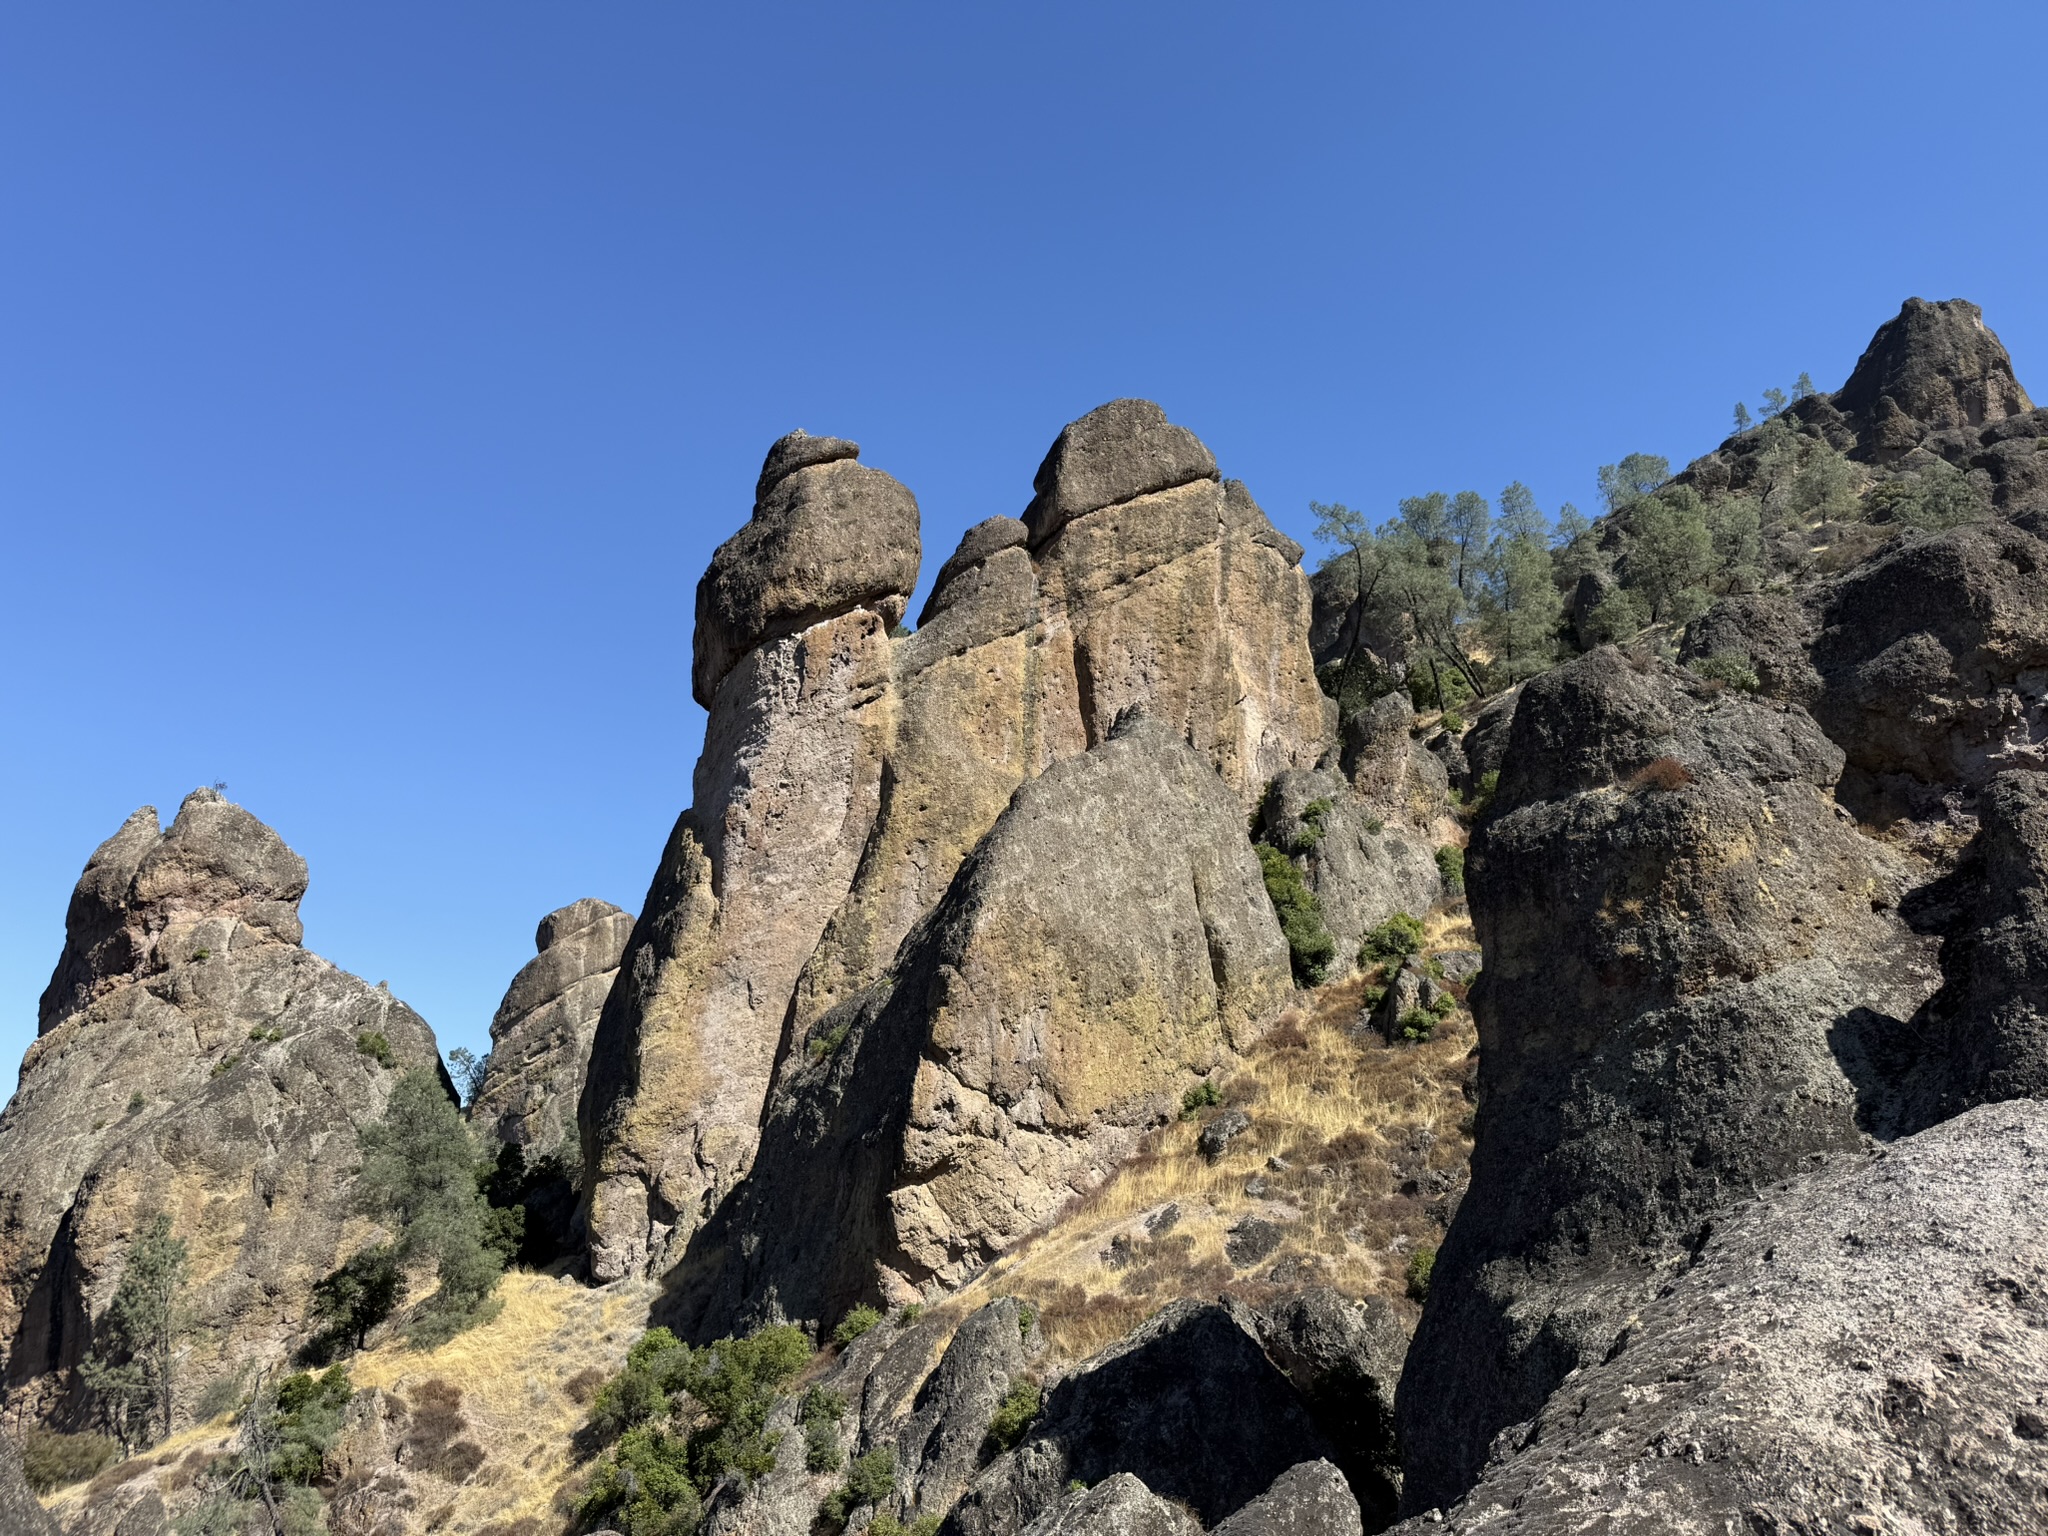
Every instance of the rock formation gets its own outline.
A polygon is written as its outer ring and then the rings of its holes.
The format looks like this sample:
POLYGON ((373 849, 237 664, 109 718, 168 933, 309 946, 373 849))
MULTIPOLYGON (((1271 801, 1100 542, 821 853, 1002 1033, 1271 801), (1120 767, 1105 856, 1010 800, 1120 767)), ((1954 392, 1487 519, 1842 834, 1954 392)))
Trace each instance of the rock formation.
POLYGON ((0 1320, 9 1389, 47 1408, 90 1348, 93 1325, 118 1285, 132 1239, 154 1213, 167 1213, 188 1247, 194 1318, 178 1411, 185 1418, 209 1382, 277 1359, 303 1338, 311 1285, 376 1233, 349 1206, 359 1126, 377 1116, 403 1067, 439 1063, 431 1030, 402 1003, 302 948, 297 906, 307 884, 305 863, 249 812, 202 788, 188 797, 167 832, 145 806, 92 856, 69 905, 66 945, 43 1001, 39 1037, 24 1059, 18 1089, 0 1117, 0 1320))
POLYGON ((2048 1521, 2048 1288, 2048 1237, 2037 1210, 2048 1163, 2048 1105, 2028 1102, 1978 1108, 1875 1153, 1833 1153, 1814 1170, 1731 1210, 1641 1303, 1612 1347, 1580 1369, 1531 1419, 1503 1435, 1481 1481, 1447 1518, 1404 1523, 1402 1536, 1545 1536, 1617 1530, 1693 1533, 1837 1531, 2040 1530, 2048 1521))
POLYGON ((824 1016, 878 980, 1024 782, 1104 741, 1125 711, 1140 705, 1202 754, 1248 810, 1278 772, 1316 764, 1333 735, 1333 709, 1317 687, 1305 639, 1310 604, 1298 546, 1275 532, 1240 484, 1220 481, 1206 448, 1147 402, 1116 401, 1069 425, 1044 460, 1024 520, 993 518, 971 530, 941 572, 916 634, 890 636, 918 568, 915 505, 899 484, 857 464, 853 445, 832 439, 786 438, 771 450, 753 520, 718 552, 700 590, 695 694, 712 711, 692 809, 676 825, 601 1023, 582 1108, 591 1264, 599 1279, 667 1264, 751 1166, 768 1090, 824 1016))
POLYGON ((538 1156, 568 1148, 572 1162, 577 1154, 575 1115, 598 1019, 633 927, 633 916, 606 902, 587 897, 548 914, 536 929, 536 956, 516 974, 491 1023, 492 1045, 484 1078, 470 1107, 470 1121, 502 1143, 522 1146, 538 1156))
POLYGON ((771 1101, 754 1172, 696 1240, 678 1276, 677 1322, 693 1337, 784 1318, 825 1324, 864 1299, 929 1297, 957 1286, 1103 1178, 1150 1128, 1172 1117, 1187 1086, 1254 1042, 1290 992, 1288 955, 1231 793, 1203 758, 1149 717, 1132 714, 1101 746, 1051 768, 1017 793, 887 977, 825 1015, 799 1043, 771 1101))

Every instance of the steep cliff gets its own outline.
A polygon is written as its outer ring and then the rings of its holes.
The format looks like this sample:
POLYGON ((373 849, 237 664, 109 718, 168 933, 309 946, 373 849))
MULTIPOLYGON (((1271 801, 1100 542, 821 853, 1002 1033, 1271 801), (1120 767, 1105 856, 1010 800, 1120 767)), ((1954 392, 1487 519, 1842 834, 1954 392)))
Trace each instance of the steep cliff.
POLYGON ((348 1186, 358 1158, 356 1128, 380 1115, 391 1086, 406 1066, 439 1064, 432 1031, 402 1003, 302 948, 297 905, 306 887, 306 866, 269 827, 209 789, 189 795, 168 831, 145 806, 92 856, 69 906, 66 946, 43 1002, 40 1032, 0 1121, 0 1321, 10 1393, 48 1411, 82 1412, 70 1373, 85 1356, 136 1235, 159 1212, 188 1245, 192 1322, 177 1409, 184 1420, 211 1382, 275 1361, 305 1335, 311 1285, 375 1232, 352 1212, 348 1186))

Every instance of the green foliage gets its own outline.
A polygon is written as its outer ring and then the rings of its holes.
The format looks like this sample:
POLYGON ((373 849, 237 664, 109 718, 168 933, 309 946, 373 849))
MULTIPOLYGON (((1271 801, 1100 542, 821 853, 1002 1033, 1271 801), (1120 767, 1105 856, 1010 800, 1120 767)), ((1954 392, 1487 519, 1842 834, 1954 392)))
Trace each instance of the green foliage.
POLYGON ((1454 709, 1446 709, 1442 714, 1439 722, 1442 729, 1451 734, 1462 734, 1466 727, 1466 722, 1461 714, 1454 709))
POLYGON ((691 1471, 688 1441, 684 1437, 648 1424, 628 1431, 594 1473, 580 1508, 586 1521, 604 1520, 625 1536, 690 1536, 702 1519, 701 1491, 691 1471))
POLYGON ((187 1245, 173 1234, 170 1216, 160 1213, 149 1219, 132 1247, 112 1301, 94 1326, 92 1349, 80 1371, 107 1426, 130 1452, 168 1434, 172 1425, 180 1339, 189 1332, 191 1320, 183 1295, 187 1277, 187 1245))
POLYGON ((359 1053, 371 1058, 387 1069, 396 1069, 397 1062, 387 1037, 382 1031, 364 1031, 357 1036, 356 1046, 359 1053))
POLYGON ((805 1440, 805 1467, 814 1474, 836 1472, 843 1464, 844 1458, 836 1425, 832 1421, 814 1420, 804 1424, 805 1440))
POLYGON ((1720 652, 1708 657, 1695 659, 1688 664, 1689 669, 1704 680, 1718 682, 1741 691, 1754 692, 1760 688, 1761 682, 1749 658, 1737 652, 1720 652))
POLYGON ((833 1527, 843 1526, 854 1511, 862 1506, 877 1504, 895 1493, 895 1453, 893 1447, 885 1445, 857 1458, 849 1465, 846 1482, 822 1502, 821 1515, 833 1527))
POLYGON ((1921 530, 1941 530, 1977 521, 1989 514, 1985 499, 1969 477, 1945 462, 1938 461, 1910 474, 1880 484, 1871 496, 1871 515, 1875 520, 1898 523, 1921 530))
POLYGON ((811 1037, 807 1049, 813 1060, 822 1060, 837 1052, 850 1033, 851 1024, 849 1021, 840 1023, 825 1033, 811 1037))
POLYGON ((397 1251, 389 1244, 360 1250, 313 1287, 312 1314, 324 1327, 314 1351, 315 1355, 335 1353, 343 1345, 359 1350, 365 1347, 368 1332, 391 1316, 403 1291, 403 1275, 397 1251))
POLYGON ((456 1047, 448 1053, 447 1068, 464 1108, 470 1106, 483 1086, 490 1064, 489 1052, 480 1057, 466 1047, 456 1047))
POLYGON ((21 1436, 22 1472, 31 1489, 39 1495, 89 1479, 115 1460, 121 1448, 113 1437, 89 1432, 67 1434, 31 1424, 21 1436))
POLYGON ((1462 894, 1465 888, 1465 851, 1462 847, 1452 844, 1441 846, 1436 850, 1435 859, 1445 890, 1452 895, 1462 894))
POLYGON ((843 1346, 851 1344, 871 1330, 882 1320, 882 1313, 872 1306, 861 1304, 851 1309, 841 1320, 834 1332, 834 1340, 843 1346))
POLYGON ((212 1078, 217 1078, 227 1073, 239 1064, 240 1058, 239 1052, 224 1058, 215 1064, 210 1074, 212 1078))
POLYGON ((1478 777, 1467 809, 1474 815, 1483 814, 1491 805, 1497 793, 1500 775, 1500 769, 1489 769, 1478 777))
POLYGON ((1321 984, 1336 953, 1336 944, 1327 931, 1320 901, 1307 887, 1298 869, 1282 851, 1263 843, 1256 846, 1265 887, 1289 947, 1293 973, 1298 984, 1310 986, 1321 984))
POLYGON ((915 1325, 920 1319, 925 1309, 923 1303, 906 1303, 896 1315, 897 1326, 901 1329, 907 1329, 915 1325))
POLYGON ((1648 605, 1636 592, 1623 587, 1615 587, 1588 614, 1588 627, 1595 641, 1620 642, 1632 638, 1651 620, 1648 605))
POLYGON ((1752 419, 1745 403, 1739 401, 1734 405, 1733 417, 1734 431, 1738 434, 1749 430, 1752 424, 1752 419))
POLYGON ((1596 473, 1601 495, 1611 513, 1623 511, 1644 501, 1669 478, 1669 461, 1661 456, 1636 453, 1628 455, 1615 465, 1600 466, 1596 473))
POLYGON ((1796 515, 1823 523, 1852 519, 1858 515, 1860 505, 1856 490, 1856 473, 1848 460, 1825 443, 1814 442, 1808 447, 1793 478, 1788 498, 1789 509, 1796 515))
POLYGON ((1359 957, 1361 967, 1380 965, 1397 966, 1403 959, 1422 950, 1425 941, 1424 924, 1417 918, 1404 912, 1397 912, 1368 932, 1362 942, 1359 957))
POLYGON ((317 1376, 303 1372, 286 1378, 275 1390, 274 1401, 276 1449, 271 1460, 272 1475, 277 1481, 309 1486, 322 1476, 326 1455, 339 1439, 344 1412, 355 1393, 345 1368, 338 1365, 317 1376))
POLYGON ((1193 1121, 1204 1108, 1213 1107, 1222 1104, 1222 1094, 1217 1084, 1211 1080, 1205 1079, 1184 1092, 1180 1116, 1183 1121, 1193 1121))
POLYGON ((284 1038, 283 1030, 274 1028, 267 1030, 261 1026, 250 1029, 247 1037, 251 1042, 268 1043, 274 1043, 281 1042, 284 1038))
POLYGON ((1499 498, 1498 535, 1502 541, 1530 540, 1540 544, 1547 539, 1550 529, 1537 504, 1533 492, 1521 481, 1514 481, 1504 488, 1499 498))
POLYGON ((1411 1252, 1406 1268, 1405 1276, 1407 1293, 1414 1301, 1423 1302, 1427 1300, 1437 1250, 1433 1247, 1421 1246, 1411 1252))
POLYGON ((994 1454, 1005 1452, 1019 1444, 1042 1410, 1042 1392, 1038 1385, 1026 1379, 1021 1378, 1012 1382, 991 1421, 987 1434, 987 1448, 994 1454))
POLYGON ((938 1515, 928 1515, 919 1517, 906 1525, 888 1513, 877 1513, 865 1528, 869 1536, 936 1536, 942 1522, 938 1515))
MULTIPOLYGON (((1491 554, 1478 606, 1482 630, 1494 654, 1496 680, 1511 682, 1545 669, 1555 657, 1555 633, 1563 601, 1554 577, 1554 561, 1540 532, 1497 542, 1491 554)), ((1540 531, 1540 512, 1533 519, 1540 531)))
POLYGON ((399 1232, 395 1255, 401 1265, 429 1256, 436 1261, 439 1287, 413 1314, 408 1335, 418 1346, 437 1343, 482 1320, 505 1263, 502 1255, 489 1239, 502 1233, 479 1186, 468 1128, 435 1072, 418 1068, 406 1072, 393 1089, 383 1119, 363 1127, 359 1137, 364 1159, 357 1180, 357 1201, 368 1214, 393 1221, 399 1232))
POLYGON ((1714 568, 1713 540, 1699 495, 1689 487, 1681 486, 1634 503, 1630 513, 1631 542, 1623 561, 1623 584, 1647 604, 1651 622, 1685 622, 1706 608, 1705 582, 1714 568))
POLYGON ((1290 852, 1298 856, 1307 854, 1317 847, 1325 833, 1324 820, 1335 807, 1335 802, 1327 798, 1319 798, 1304 805, 1300 815, 1300 832, 1293 838, 1290 852))
POLYGON ((211 958, 211 951, 207 948, 199 948, 194 951, 191 958, 195 961, 203 962, 211 958))
POLYGON ((1416 1007, 1404 1011, 1397 1020, 1396 1027, 1401 1037, 1407 1041, 1419 1043, 1430 1039, 1440 1017, 1428 1009, 1416 1007))
POLYGON ((1020 1303, 1018 1311, 1018 1324, 1021 1338, 1028 1342, 1032 1330, 1038 1321, 1038 1313, 1035 1307, 1029 1303, 1020 1303))
POLYGON ((146 1096, 138 1090, 132 1093, 127 1106, 127 1112, 131 1114, 138 1112, 146 1106, 147 1102, 146 1096))

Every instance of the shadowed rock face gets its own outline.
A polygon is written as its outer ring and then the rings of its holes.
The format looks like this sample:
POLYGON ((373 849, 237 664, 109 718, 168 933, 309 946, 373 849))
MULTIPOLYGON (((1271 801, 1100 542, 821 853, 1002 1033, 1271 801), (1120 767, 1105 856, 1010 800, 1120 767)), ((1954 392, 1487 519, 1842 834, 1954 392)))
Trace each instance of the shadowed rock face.
POLYGON ((1871 1155, 1849 1153, 1728 1213, 1693 1253, 1672 1266, 1604 1358, 1592 1360, 1530 1420, 1502 1437, 1477 1487, 1441 1521, 1416 1519, 1397 1528, 1406 1536, 1561 1536, 1565 1533, 1875 1530, 2037 1531, 2048 1521, 2048 1470, 2039 1447, 2048 1427, 2048 1236, 2037 1210, 2048 1163, 2048 1105, 2026 1101, 1978 1108, 1871 1155))
POLYGON ((348 1186, 358 1158, 356 1129, 379 1116, 400 1069, 439 1062, 431 1031, 402 1003, 301 948, 296 903, 306 886, 305 866, 266 825, 209 789, 190 795, 167 833, 145 807, 92 856, 70 906, 66 947, 45 997, 41 1036, 25 1055, 18 1090, 0 1117, 0 1319, 10 1391, 49 1408, 90 1346, 91 1326, 113 1295, 134 1236, 160 1211, 189 1248, 196 1327, 183 1373, 182 1414, 215 1377, 276 1361, 303 1335, 312 1284, 377 1232, 352 1214, 348 1186), (364 1034, 382 1034, 396 1070, 358 1047, 364 1034))
POLYGON ((470 1121, 503 1143, 520 1145, 542 1156, 575 1141, 575 1113, 599 1016, 633 927, 633 916, 608 903, 588 897, 552 912, 541 921, 536 934, 537 956, 517 973, 491 1023, 492 1047, 485 1078, 470 1108, 470 1121))
POLYGON ((748 1169, 772 1079, 801 1065, 793 1054, 821 1018, 880 979, 1023 783, 1105 741, 1118 717, 1139 706, 1196 749, 1248 811, 1273 775, 1320 759, 1334 724, 1305 646, 1309 603, 1297 547, 1277 534, 1240 485, 1219 482, 1207 450, 1145 402, 1115 402, 1068 428, 1041 472, 1034 516, 978 524, 944 566, 916 634, 889 638, 917 565, 914 526, 895 513, 897 493, 863 490, 883 512, 855 514, 855 498, 803 487, 819 477, 873 476, 847 456, 803 464, 820 439, 776 445, 754 522, 720 550, 702 590, 698 683, 716 687, 692 809, 678 822, 601 1021, 581 1111, 593 1272, 601 1279, 666 1264, 748 1169))
POLYGON ((1411 1509, 1449 1502, 1476 1476, 1495 1433, 1534 1414, 1567 1372, 1603 1358, 1632 1308, 1655 1289, 1658 1255, 1684 1251, 1715 1210, 1801 1168, 1807 1156, 1859 1146, 1867 1039, 1913 1014, 1936 980, 1933 945, 1900 922, 1895 907, 1913 872, 1894 853, 1860 835, 1828 795, 1842 758, 1802 710, 1711 690, 1678 669, 1606 648, 1524 686, 1494 806, 1471 852, 1473 918, 1487 958, 1472 998, 1480 1033, 1480 1108, 1471 1187, 1439 1257, 1399 1398, 1411 1509))
POLYGON ((1198 755, 1156 723, 1136 717, 1099 748, 1053 768, 1020 791, 884 980, 822 1017, 795 1050, 770 1106, 752 1175, 690 1245, 668 1317, 691 1336, 711 1337, 779 1318, 827 1323, 861 1300, 933 1295, 959 1285, 1104 1177, 1146 1130, 1172 1116, 1187 1085, 1256 1040, 1290 992, 1288 956, 1231 794, 1198 755))
POLYGON ((1874 423, 1881 417, 1884 400, 1912 420, 1933 428, 1978 427, 2030 412, 2034 407, 2016 379, 2007 350, 1984 323, 1980 307, 1961 299, 1933 302, 1914 298, 1906 300, 1899 315, 1880 328, 1833 402, 1839 411, 1874 423))

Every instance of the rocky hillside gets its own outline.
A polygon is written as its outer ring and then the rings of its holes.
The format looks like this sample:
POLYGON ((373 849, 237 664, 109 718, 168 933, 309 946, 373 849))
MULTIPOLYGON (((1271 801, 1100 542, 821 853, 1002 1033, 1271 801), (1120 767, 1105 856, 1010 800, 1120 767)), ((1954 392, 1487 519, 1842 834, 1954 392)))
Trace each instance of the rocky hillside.
MULTIPOLYGON (((202 791, 164 834, 141 812, 88 865, 0 1149, 19 1466, 70 1536, 167 1530, 662 1536, 1038 1536, 2048 1529, 2048 1235, 2036 1197, 2048 1159, 2048 630, 2048 429, 1974 305, 1909 301, 1836 393, 1792 397, 1680 472, 1640 454, 1602 471, 1608 515, 1540 536, 1527 498, 1416 497, 1384 528, 1325 509, 1338 549, 1314 574, 1195 436, 1145 401, 1113 401, 1058 434, 1019 516, 970 529, 907 628, 922 553, 916 498, 844 440, 791 434, 770 447, 750 513, 699 585, 692 690, 710 717, 694 784, 637 917, 591 900, 551 913, 499 1012, 467 1124, 391 1089, 399 1067, 436 1061, 423 1023, 299 947, 304 866, 248 814, 202 791), (332 1369, 267 1397, 239 1373, 307 1354, 311 1283, 382 1250, 353 1190, 387 1101, 438 1126, 464 1200, 524 1264, 453 1338, 412 1339, 402 1310, 321 1345, 332 1369), (188 1239, 195 1327, 175 1422, 129 1459, 84 1464, 105 1383, 79 1367, 114 1312, 113 1283, 158 1212, 188 1239)), ((29 1507, 0 1451, 0 1508, 29 1507)))

